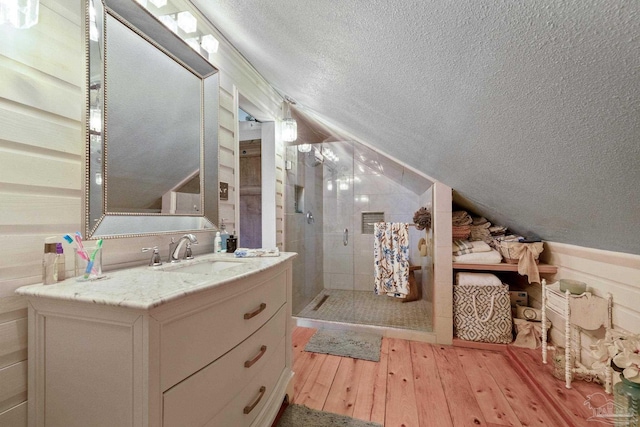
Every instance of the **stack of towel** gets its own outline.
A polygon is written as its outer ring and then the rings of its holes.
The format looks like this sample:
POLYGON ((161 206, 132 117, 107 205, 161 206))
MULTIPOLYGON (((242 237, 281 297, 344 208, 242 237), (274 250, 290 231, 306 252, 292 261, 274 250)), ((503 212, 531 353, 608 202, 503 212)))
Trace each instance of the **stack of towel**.
POLYGON ((490 264, 501 263, 502 257, 499 252, 493 249, 484 241, 477 241, 455 240, 452 247, 453 257, 454 262, 478 264, 490 264))
POLYGON ((452 236, 454 240, 464 240, 468 239, 471 229, 472 219, 468 212, 464 211, 453 211, 452 214, 452 236))

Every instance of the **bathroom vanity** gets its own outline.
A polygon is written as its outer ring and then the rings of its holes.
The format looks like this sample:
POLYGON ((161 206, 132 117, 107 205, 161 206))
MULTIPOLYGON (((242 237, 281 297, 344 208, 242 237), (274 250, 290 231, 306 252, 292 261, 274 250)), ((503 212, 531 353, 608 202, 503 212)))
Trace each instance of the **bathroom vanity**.
POLYGON ((107 273, 106 279, 89 282, 76 282, 74 278, 50 286, 38 285, 22 287, 16 292, 27 297, 29 302, 29 426, 95 427, 154 426, 270 426, 291 386, 292 372, 290 307, 293 253, 281 253, 280 257, 236 258, 229 254, 208 255, 190 261, 156 267, 141 267, 107 273))

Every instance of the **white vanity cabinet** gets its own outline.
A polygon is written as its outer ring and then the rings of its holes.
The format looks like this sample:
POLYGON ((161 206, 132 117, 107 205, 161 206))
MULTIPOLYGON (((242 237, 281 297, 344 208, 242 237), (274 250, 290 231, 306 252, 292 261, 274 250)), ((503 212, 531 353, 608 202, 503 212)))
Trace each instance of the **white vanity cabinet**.
MULTIPOLYGON (((71 292, 81 284, 57 284, 66 297, 48 297, 43 294, 55 292, 44 287, 21 291, 29 300, 29 426, 95 427, 156 426, 170 427, 207 426, 235 427, 246 426, 270 426, 291 386, 291 257, 282 260, 262 262, 255 273, 243 273, 236 281, 230 276, 213 286, 193 287, 182 297, 170 296, 168 302, 158 302, 149 308, 123 307, 97 300, 93 302, 73 300, 71 292)), ((179 282, 196 276, 154 271, 155 280, 164 281, 173 278, 179 282)), ((143 293, 144 279, 137 279, 132 295, 143 293)), ((118 279, 114 277, 102 283, 106 287, 110 286, 109 280, 118 279)), ((91 284, 97 290, 99 281, 91 284)))

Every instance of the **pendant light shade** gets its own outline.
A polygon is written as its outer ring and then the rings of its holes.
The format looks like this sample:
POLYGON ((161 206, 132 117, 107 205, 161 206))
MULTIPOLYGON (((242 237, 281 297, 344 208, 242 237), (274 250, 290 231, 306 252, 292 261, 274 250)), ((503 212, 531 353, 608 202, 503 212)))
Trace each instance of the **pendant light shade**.
POLYGON ((287 104, 287 110, 286 117, 282 121, 282 140, 285 142, 294 142, 297 138, 297 124, 296 120, 291 117, 290 110, 290 105, 292 101, 289 97, 285 97, 285 101, 287 104))
POLYGON ((297 140, 297 122, 291 117, 283 119, 282 124, 282 137, 283 141, 287 142, 291 142, 297 140))

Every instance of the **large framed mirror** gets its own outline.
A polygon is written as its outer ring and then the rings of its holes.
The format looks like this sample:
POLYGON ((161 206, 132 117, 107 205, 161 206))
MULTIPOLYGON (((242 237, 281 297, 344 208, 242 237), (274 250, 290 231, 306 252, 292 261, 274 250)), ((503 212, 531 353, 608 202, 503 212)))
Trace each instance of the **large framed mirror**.
POLYGON ((104 238, 205 230, 215 230, 218 222, 218 103, 219 88, 218 70, 134 0, 86 0, 87 86, 84 232, 87 238, 104 238))

